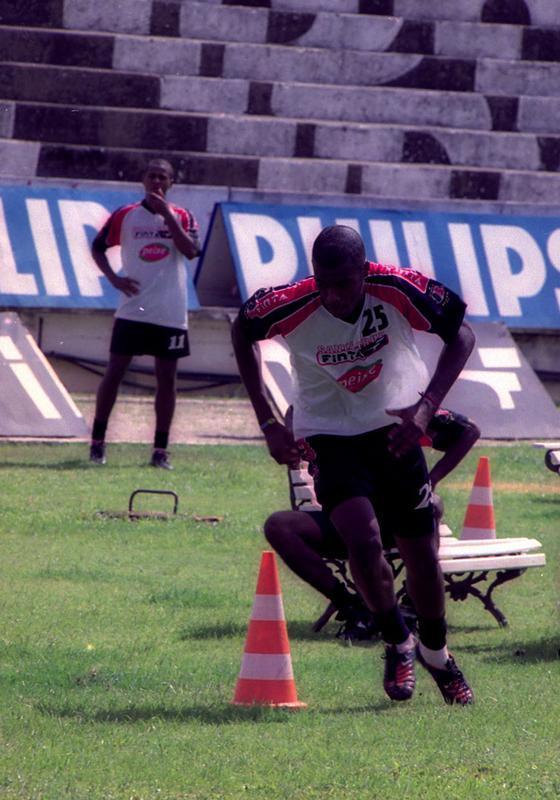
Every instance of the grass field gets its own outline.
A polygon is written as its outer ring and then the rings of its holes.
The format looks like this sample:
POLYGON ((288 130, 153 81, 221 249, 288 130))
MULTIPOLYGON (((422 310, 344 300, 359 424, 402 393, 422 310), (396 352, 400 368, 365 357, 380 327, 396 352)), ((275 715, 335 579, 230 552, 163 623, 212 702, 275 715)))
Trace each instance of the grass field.
MULTIPOLYGON (((231 706, 264 543, 260 529, 268 513, 287 504, 285 471, 273 464, 262 447, 175 447, 173 474, 145 467, 146 446, 113 446, 106 468, 94 468, 85 461, 86 445, 0 444, 1 499, 0 790, 1 800, 239 800, 365 800, 387 798, 434 800, 542 800, 560 797, 560 669, 559 648, 560 478, 544 468, 542 452, 527 445, 476 448, 442 488, 448 524, 460 530, 478 455, 490 455, 498 535, 534 536, 543 542, 548 564, 497 590, 496 599, 511 623, 502 630, 476 600, 449 604, 450 644, 475 689, 477 705, 467 708, 446 707, 428 675, 419 668, 417 692, 408 704, 391 704, 382 691, 382 646, 376 642, 347 648, 334 638, 334 622, 319 635, 311 633, 310 623, 324 610, 324 601, 279 565, 297 690, 309 707, 302 712, 231 706), (180 496, 177 519, 133 522, 97 516, 97 511, 125 511, 130 493, 137 488, 174 489, 180 496), (193 521, 192 514, 224 516, 218 524, 193 521)), ((168 497, 138 496, 139 509, 169 508, 168 497)))

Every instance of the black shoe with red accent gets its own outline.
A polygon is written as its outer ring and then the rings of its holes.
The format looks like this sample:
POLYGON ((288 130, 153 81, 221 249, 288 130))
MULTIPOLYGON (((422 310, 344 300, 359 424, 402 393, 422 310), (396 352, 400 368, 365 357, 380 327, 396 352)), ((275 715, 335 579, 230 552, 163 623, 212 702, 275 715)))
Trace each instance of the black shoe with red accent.
POLYGON ((416 680, 415 675, 415 660, 416 652, 414 646, 402 653, 398 651, 396 645, 386 645, 385 654, 384 689, 389 698, 393 700, 400 701, 408 700, 412 697, 415 687, 416 680))
POLYGON ((453 657, 450 655, 443 670, 436 668, 427 663, 423 658, 419 648, 417 648, 417 657, 419 661, 434 679, 446 703, 450 705, 456 704, 466 706, 474 703, 474 694, 457 665, 453 657))

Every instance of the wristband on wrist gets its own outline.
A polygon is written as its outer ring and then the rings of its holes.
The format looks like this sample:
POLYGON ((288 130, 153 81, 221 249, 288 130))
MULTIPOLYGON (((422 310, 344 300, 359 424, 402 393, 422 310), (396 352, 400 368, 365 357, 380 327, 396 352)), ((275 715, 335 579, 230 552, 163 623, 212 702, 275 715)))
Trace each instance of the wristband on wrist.
POLYGON ((438 408, 439 404, 435 402, 435 401, 431 395, 427 393, 421 393, 421 398, 426 401, 433 407, 434 411, 438 408))
POLYGON ((260 423, 260 427, 261 431, 265 431, 268 427, 278 423, 275 417, 271 417, 260 423))

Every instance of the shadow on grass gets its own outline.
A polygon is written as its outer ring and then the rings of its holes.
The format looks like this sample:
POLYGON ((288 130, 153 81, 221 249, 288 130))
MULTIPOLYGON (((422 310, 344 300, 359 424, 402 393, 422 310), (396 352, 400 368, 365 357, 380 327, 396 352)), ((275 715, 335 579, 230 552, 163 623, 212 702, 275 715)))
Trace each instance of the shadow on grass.
MULTIPOLYGON (((63 707, 41 704, 36 707, 42 715, 64 719, 74 719, 80 722, 127 724, 141 723, 156 719, 173 722, 195 723, 208 725, 225 724, 234 724, 248 721, 260 723, 285 723, 291 718, 295 710, 290 708, 259 706, 241 706, 218 704, 211 705, 210 701, 208 706, 196 706, 180 708, 168 708, 164 706, 141 706, 110 710, 103 710, 63 707)), ((386 711, 394 707, 390 700, 384 700, 376 704, 334 708, 308 709, 314 713, 324 716, 355 714, 372 714, 386 711)))
POLYGON ((289 717, 290 709, 273 708, 257 706, 243 707, 239 706, 211 704, 207 706, 198 706, 179 708, 171 708, 163 706, 134 706, 121 709, 103 710, 51 706, 43 704, 38 706, 38 711, 43 715, 67 719, 74 719, 84 722, 128 724, 148 721, 155 719, 174 722, 193 722, 210 725, 236 723, 241 721, 264 722, 285 722, 289 717))
POLYGON ((451 634, 473 634, 491 631, 492 630, 501 630, 501 629, 496 622, 491 622, 486 625, 458 625, 450 623, 448 629, 451 634))
POLYGON ((153 467, 147 462, 110 463, 103 467, 98 465, 91 464, 87 458, 82 459, 68 459, 56 462, 46 463, 43 461, 27 461, 23 462, 9 461, 5 461, 0 464, 0 470, 12 470, 15 468, 21 468, 27 470, 34 470, 32 469, 59 471, 74 470, 91 471, 92 474, 98 472, 102 474, 110 473, 132 469, 136 470, 144 467, 153 471, 153 467))
POLYGON ((496 663, 520 665, 535 664, 541 662, 547 662, 560 661, 560 636, 557 640, 546 639, 529 642, 522 641, 506 643, 502 642, 495 645, 479 645, 475 644, 462 646, 461 651, 477 654, 488 654, 488 659, 496 663))
MULTIPOLYGON (((223 624, 207 625, 183 629, 179 634, 179 639, 183 641, 194 640, 204 640, 228 638, 245 637, 248 629, 248 620, 246 624, 233 622, 223 624)), ((317 633, 312 630, 312 620, 307 621, 292 621, 287 624, 288 638, 295 641, 317 641, 334 640, 339 642, 343 646, 347 646, 342 639, 336 639, 334 628, 323 630, 317 633)), ((377 643, 377 639, 354 643, 353 646, 370 646, 377 643)))
POLYGON ((537 505, 544 506, 544 508, 539 509, 539 516, 546 517, 557 515, 558 511, 557 507, 560 502, 560 495, 548 495, 546 496, 538 496, 531 498, 531 503, 537 505), (549 508, 545 507, 549 506, 549 508))
POLYGON ((94 469, 93 465, 90 464, 87 459, 70 459, 51 463, 46 463, 42 461, 31 461, 20 462, 10 461, 0 464, 0 470, 5 469, 10 470, 16 468, 22 468, 28 470, 36 469, 45 470, 65 470, 88 469, 94 469))

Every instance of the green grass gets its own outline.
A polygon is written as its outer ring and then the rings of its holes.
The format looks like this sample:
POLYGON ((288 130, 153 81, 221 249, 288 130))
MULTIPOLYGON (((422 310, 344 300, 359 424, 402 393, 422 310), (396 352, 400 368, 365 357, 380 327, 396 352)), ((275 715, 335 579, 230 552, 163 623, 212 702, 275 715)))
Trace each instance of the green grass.
MULTIPOLYGON (((145 467, 146 446, 112 446, 106 468, 93 468, 85 461, 86 445, 0 444, 1 501, 0 756, 0 799, 5 800, 192 800, 285 800, 366 800, 390 797, 427 800, 554 799, 560 795, 560 753, 558 591, 560 485, 558 477, 544 468, 542 451, 523 445, 501 448, 477 447, 443 487, 447 521, 460 530, 478 455, 490 455, 498 535, 534 536, 543 542, 549 563, 496 590, 496 599, 511 624, 501 629, 476 600, 449 604, 450 644, 476 691, 476 706, 467 709, 446 707, 426 673, 419 671, 417 691, 410 703, 399 705, 386 700, 382 690, 382 647, 376 643, 347 648, 334 638, 334 622, 318 636, 309 625, 324 609, 324 600, 279 565, 298 695, 309 707, 302 712, 231 706, 264 543, 261 531, 265 516, 288 503, 285 473, 260 447, 175 447, 173 474, 145 467), (130 493, 137 488, 171 489, 180 495, 178 519, 134 522, 97 517, 96 511, 126 511, 130 493), (224 516, 217 525, 193 521, 191 514, 224 516)), ((169 497, 137 497, 139 508, 169 509, 169 497)))

